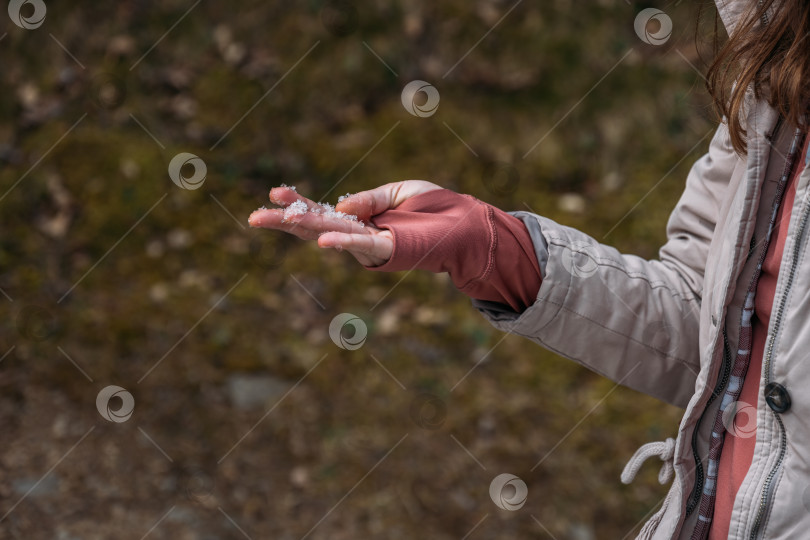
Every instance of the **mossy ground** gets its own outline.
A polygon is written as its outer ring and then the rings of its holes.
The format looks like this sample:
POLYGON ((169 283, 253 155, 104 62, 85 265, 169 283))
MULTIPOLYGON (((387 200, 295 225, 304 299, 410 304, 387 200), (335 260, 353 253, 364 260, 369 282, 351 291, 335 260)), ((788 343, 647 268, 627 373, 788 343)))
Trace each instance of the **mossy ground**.
POLYGON ((279 538, 324 538, 547 538, 623 538, 665 495, 652 462, 631 487, 619 484, 619 472, 639 444, 675 435, 681 411, 619 386, 516 336, 505 336, 488 325, 443 275, 364 272, 349 254, 323 250, 277 232, 245 228, 248 213, 267 202, 268 189, 285 181, 318 201, 408 178, 426 179, 510 210, 533 210, 643 258, 654 258, 691 163, 705 151, 713 124, 692 40, 696 10, 687 3, 661 6, 674 21, 674 36, 660 48, 643 44, 633 32, 633 18, 643 6, 620 1, 521 3, 451 71, 447 71, 513 6, 506 1, 357 2, 358 26, 343 37, 327 31, 320 17, 322 2, 202 2, 158 42, 194 3, 133 1, 50 3, 44 26, 26 32, 3 17, 0 45, 0 197, 0 335, 0 368, 0 516, 0 538, 236 538, 279 538), (234 373, 269 374, 296 387, 279 403, 241 411, 228 398, 225 381, 234 373), (413 78, 430 81, 442 94, 438 113, 428 118, 411 117, 400 104, 400 89, 413 78), (123 386, 136 398, 135 414, 124 424, 107 423, 95 409, 96 394, 109 383, 123 386), (488 497, 489 482, 506 471, 528 483, 528 502, 518 513, 499 510, 488 497), (368 323, 369 339, 354 352, 337 348, 326 333, 332 317, 352 312, 368 323), (209 173, 202 189, 182 191, 167 176, 168 162, 181 151, 203 158, 209 173), (438 430, 422 429, 411 419, 410 406, 420 391, 440 397, 447 413, 438 430), (491 177, 511 173, 518 183, 506 193, 491 188, 491 177), (25 490, 58 463, 43 484, 15 507, 25 490), (487 358, 454 390, 456 383, 488 352, 487 358), (575 212, 559 200, 576 194, 575 212), (299 66, 280 79, 317 42, 299 66))

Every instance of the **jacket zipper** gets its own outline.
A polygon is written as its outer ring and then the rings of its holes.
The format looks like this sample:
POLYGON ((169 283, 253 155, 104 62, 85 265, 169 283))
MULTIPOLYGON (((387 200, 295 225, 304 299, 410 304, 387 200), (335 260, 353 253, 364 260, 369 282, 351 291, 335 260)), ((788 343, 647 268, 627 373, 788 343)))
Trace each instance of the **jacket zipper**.
MULTIPOLYGON (((794 279, 801 249, 803 245, 802 241, 807 224, 810 205, 806 207, 802 215, 792 255, 792 259, 786 286, 778 307, 772 336, 768 343, 764 364, 765 378, 765 385, 771 382, 771 368, 774 344, 783 316, 788 294, 792 286, 794 279)), ((761 494, 759 507, 749 539, 756 540, 766 512, 773 487, 773 480, 783 461, 786 451, 786 435, 783 422, 777 413, 772 412, 779 426, 780 436, 780 450, 778 459, 766 478, 761 494)))
POLYGON ((712 403, 725 389, 730 377, 731 367, 731 357, 724 323, 723 325, 723 363, 722 367, 723 371, 721 379, 719 379, 693 431, 692 440, 692 449, 696 467, 696 481, 686 509, 686 515, 689 516, 697 506, 699 502, 705 480, 702 461, 697 449, 697 437, 701 422, 707 410, 712 403))
MULTIPOLYGON (((724 348, 723 371, 723 376, 718 382, 703 411, 696 424, 692 438, 692 449, 696 467, 696 480, 693 492, 687 504, 686 513, 687 518, 692 513, 699 503, 705 479, 702 461, 697 449, 697 436, 699 431, 700 425, 707 410, 717 396, 724 391, 729 379, 732 366, 732 361, 725 326, 725 322, 723 321, 722 331, 724 348)), ((777 119, 768 141, 774 141, 783 123, 783 118, 781 114, 777 119)))

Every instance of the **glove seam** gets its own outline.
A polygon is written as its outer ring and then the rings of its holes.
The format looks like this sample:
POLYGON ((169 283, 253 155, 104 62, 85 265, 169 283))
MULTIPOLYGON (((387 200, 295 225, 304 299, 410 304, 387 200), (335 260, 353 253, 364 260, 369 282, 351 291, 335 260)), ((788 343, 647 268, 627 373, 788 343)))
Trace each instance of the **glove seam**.
POLYGON ((487 260, 481 273, 476 277, 472 278, 462 285, 456 287, 462 292, 468 287, 474 283, 484 281, 490 276, 495 265, 495 259, 494 255, 496 250, 498 237, 496 228, 494 222, 494 211, 492 206, 470 195, 463 194, 468 197, 475 200, 479 205, 483 207, 486 214, 489 231, 489 243, 487 260))

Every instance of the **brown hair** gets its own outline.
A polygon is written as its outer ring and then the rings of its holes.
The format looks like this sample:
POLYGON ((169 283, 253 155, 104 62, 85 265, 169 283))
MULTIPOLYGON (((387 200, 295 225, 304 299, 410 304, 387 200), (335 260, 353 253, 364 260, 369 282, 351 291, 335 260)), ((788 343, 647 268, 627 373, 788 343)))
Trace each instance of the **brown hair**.
POLYGON ((746 90, 752 85, 756 99, 763 98, 793 125, 806 130, 803 115, 810 93, 810 38, 810 0, 762 0, 751 4, 732 31, 728 41, 719 49, 718 24, 715 18, 714 45, 715 55, 706 75, 706 85, 718 115, 727 119, 732 146, 739 155, 747 154, 747 135, 744 128, 743 107, 746 90))

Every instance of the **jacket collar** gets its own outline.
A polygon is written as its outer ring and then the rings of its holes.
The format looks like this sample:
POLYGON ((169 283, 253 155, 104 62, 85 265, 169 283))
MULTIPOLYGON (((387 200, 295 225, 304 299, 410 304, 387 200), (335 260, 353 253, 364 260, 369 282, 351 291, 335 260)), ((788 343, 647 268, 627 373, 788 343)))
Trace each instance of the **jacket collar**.
MULTIPOLYGON (((715 0, 719 15, 726 29, 728 35, 731 35, 734 29, 745 14, 746 10, 752 7, 755 2, 754 0, 715 0)), ((769 20, 772 14, 778 7, 779 0, 776 0, 769 8, 766 14, 769 20)), ((767 21, 760 21, 761 24, 767 21)))
POLYGON ((728 34, 731 35, 738 22, 739 22, 745 10, 752 2, 749 0, 715 0, 718 12, 728 34))

